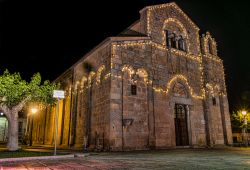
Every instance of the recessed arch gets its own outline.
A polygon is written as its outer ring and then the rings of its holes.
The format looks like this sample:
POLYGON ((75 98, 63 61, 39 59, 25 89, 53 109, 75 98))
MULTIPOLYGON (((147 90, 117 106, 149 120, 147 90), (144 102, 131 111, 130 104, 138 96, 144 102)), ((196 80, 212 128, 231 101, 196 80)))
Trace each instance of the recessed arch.
POLYGON ((87 81, 88 80, 86 76, 83 76, 81 80, 81 87, 82 89, 85 85, 87 81))
POLYGON ((182 83, 177 81, 178 82, 175 82, 172 88, 173 95, 177 97, 189 98, 188 97, 188 93, 186 88, 182 83))
POLYGON ((80 81, 76 81, 74 86, 74 90, 78 90, 80 88, 78 88, 80 84, 80 81))
POLYGON ((208 83, 206 85, 206 89, 207 93, 213 96, 216 94, 219 94, 220 92, 220 86, 217 84, 213 85, 208 83))
POLYGON ((130 76, 135 73, 135 71, 133 67, 129 65, 124 65, 121 70, 123 71, 121 72, 128 72, 130 76))
POLYGON ((179 83, 186 89, 187 93, 187 95, 189 95, 194 96, 193 92, 193 88, 190 86, 188 81, 186 77, 182 75, 175 75, 173 78, 172 76, 172 80, 171 78, 170 80, 167 84, 167 92, 168 92, 173 89, 175 83, 179 83))
POLYGON ((90 87, 93 81, 93 79, 96 74, 94 71, 91 71, 88 76, 88 86, 90 87))
POLYGON ((148 83, 148 73, 144 68, 141 68, 137 69, 136 73, 139 77, 143 77, 144 78, 144 82, 148 83))
MULTIPOLYGON (((178 26, 181 30, 183 32, 183 36, 185 36, 182 38, 188 38, 188 34, 186 29, 182 23, 178 20, 174 18, 169 18, 165 20, 163 24, 163 33, 169 23, 173 22, 174 23, 177 25, 178 25, 178 26)), ((165 36, 164 32, 163 35, 165 36)))
POLYGON ((218 55, 216 54, 217 52, 217 45, 215 39, 211 36, 210 32, 206 32, 206 35, 204 37, 204 41, 205 47, 204 45, 205 49, 204 48, 206 54, 207 53, 214 55, 218 55))
POLYGON ((167 42, 166 38, 167 40, 166 33, 166 28, 170 23, 174 23, 181 31, 181 34, 177 36, 181 36, 184 42, 184 38, 185 40, 185 46, 187 46, 187 51, 189 51, 189 45, 188 41, 189 39, 187 31, 183 24, 177 19, 173 18, 169 18, 165 20, 163 24, 162 33, 162 39, 163 45, 167 45, 166 42, 167 42))
POLYGON ((101 81, 101 76, 105 70, 105 66, 103 65, 99 67, 96 74, 96 84, 99 84, 101 81))

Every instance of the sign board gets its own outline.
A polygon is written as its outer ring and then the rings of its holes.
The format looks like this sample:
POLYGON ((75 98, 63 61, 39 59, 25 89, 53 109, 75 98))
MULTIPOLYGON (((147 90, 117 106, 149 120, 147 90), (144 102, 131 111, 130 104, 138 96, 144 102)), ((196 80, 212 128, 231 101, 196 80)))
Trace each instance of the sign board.
POLYGON ((65 98, 65 92, 62 90, 54 90, 53 93, 53 97, 56 98, 61 98, 61 99, 65 98))

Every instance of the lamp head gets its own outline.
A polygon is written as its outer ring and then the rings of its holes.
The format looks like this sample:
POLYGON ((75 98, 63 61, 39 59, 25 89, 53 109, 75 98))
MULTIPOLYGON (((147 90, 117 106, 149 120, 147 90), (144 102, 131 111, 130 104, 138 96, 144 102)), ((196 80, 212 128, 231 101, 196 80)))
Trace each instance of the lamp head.
POLYGON ((39 110, 36 108, 32 108, 31 111, 32 114, 34 114, 39 110))
POLYGON ((247 112, 244 110, 242 111, 242 115, 246 115, 247 112))

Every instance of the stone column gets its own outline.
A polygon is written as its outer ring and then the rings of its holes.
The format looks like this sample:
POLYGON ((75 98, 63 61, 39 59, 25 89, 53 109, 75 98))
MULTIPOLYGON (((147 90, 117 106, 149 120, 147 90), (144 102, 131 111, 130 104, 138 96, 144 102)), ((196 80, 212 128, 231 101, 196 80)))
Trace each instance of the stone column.
POLYGON ((117 78, 118 77, 111 76, 111 91, 110 98, 111 96, 110 105, 110 144, 111 150, 122 150, 122 137, 123 139, 122 132, 122 86, 121 79, 117 78))
POLYGON ((148 118, 149 134, 149 147, 153 149, 155 148, 155 119, 154 102, 154 97, 155 93, 154 95, 153 83, 151 84, 149 84, 147 90, 148 88, 148 115, 149 113, 148 118))
POLYGON ((186 105, 187 120, 188 135, 189 139, 189 144, 191 147, 192 143, 192 131, 191 127, 190 114, 190 109, 189 105, 186 105))
POLYGON ((232 145, 233 141, 232 140, 232 132, 230 116, 229 111, 228 101, 226 96, 220 96, 219 98, 220 102, 219 105, 220 103, 221 116, 223 129, 224 141, 226 145, 232 145))

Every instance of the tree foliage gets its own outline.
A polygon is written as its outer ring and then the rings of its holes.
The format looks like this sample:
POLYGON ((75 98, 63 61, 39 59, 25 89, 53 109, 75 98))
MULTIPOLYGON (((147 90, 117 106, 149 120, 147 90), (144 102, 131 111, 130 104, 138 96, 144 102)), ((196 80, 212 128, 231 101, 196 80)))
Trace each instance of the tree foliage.
MULTIPOLYGON (((232 113, 231 118, 232 125, 233 131, 241 131, 242 129, 242 128, 246 127, 246 124, 244 122, 244 114, 243 116, 241 111, 236 111, 232 113)), ((245 116, 245 117, 247 120, 247 129, 250 130, 250 114, 248 111, 246 115, 245 116)))
POLYGON ((22 79, 19 73, 15 73, 11 74, 7 69, 0 77, 0 110, 4 112, 8 121, 8 141, 7 146, 10 151, 18 150, 18 112, 20 112, 29 101, 50 104, 54 104, 56 100, 52 97, 53 91, 59 87, 59 84, 52 83, 47 80, 42 85, 41 77, 39 73, 34 74, 31 79, 30 82, 26 82, 26 81, 22 79))
POLYGON ((51 104, 55 102, 55 99, 52 98, 52 94, 53 90, 58 88, 59 86, 58 84, 52 83, 47 80, 42 84, 41 83, 41 77, 39 73, 34 74, 32 77, 30 82, 26 82, 26 81, 22 79, 19 73, 15 73, 11 74, 7 69, 0 77, 0 92, 1 104, 5 105, 10 109, 17 105, 21 102, 25 100, 26 100, 26 102, 30 100, 34 101, 43 102, 51 104))

